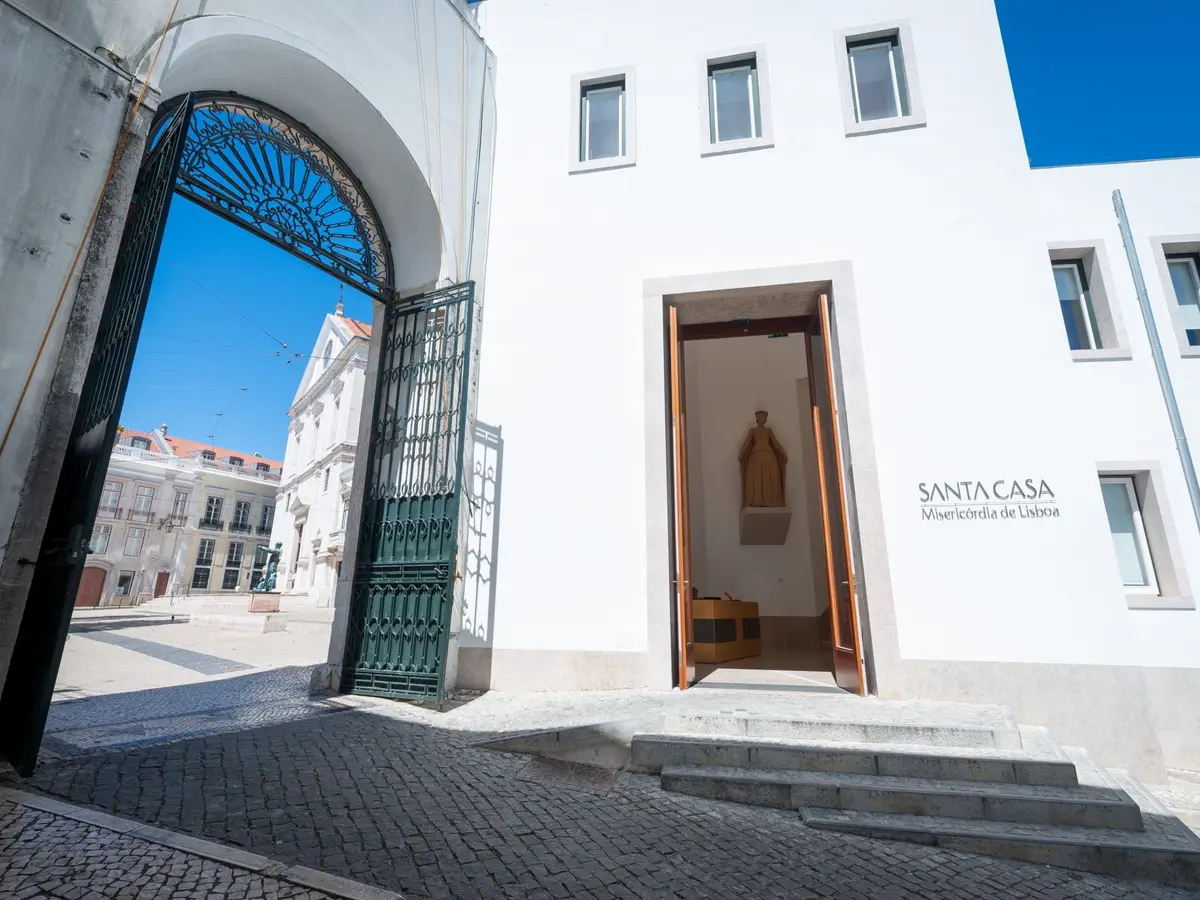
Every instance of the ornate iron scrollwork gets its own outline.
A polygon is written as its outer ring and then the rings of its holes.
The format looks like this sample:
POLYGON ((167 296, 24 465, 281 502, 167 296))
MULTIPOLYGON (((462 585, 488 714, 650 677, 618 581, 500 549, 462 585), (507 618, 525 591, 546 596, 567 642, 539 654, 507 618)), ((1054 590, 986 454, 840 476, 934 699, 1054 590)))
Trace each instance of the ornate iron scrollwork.
POLYGON ((391 284, 391 254, 376 213, 360 184, 337 154, 302 124, 269 105, 230 93, 197 93, 176 187, 187 198, 314 264, 329 273, 374 294, 384 295, 391 284))

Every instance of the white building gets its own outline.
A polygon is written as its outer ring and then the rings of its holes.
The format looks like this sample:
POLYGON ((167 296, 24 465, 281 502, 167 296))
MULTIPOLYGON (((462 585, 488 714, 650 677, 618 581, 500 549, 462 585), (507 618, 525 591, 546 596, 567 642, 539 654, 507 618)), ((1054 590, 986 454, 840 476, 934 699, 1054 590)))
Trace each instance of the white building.
POLYGON ((316 606, 331 606, 344 552, 344 543, 371 328, 368 324, 344 317, 340 300, 335 314, 327 314, 289 411, 289 434, 278 498, 278 510, 270 542, 283 544, 277 586, 287 594, 308 596, 316 606))
POLYGON ((75 601, 77 607, 134 605, 165 594, 230 593, 246 591, 258 576, 273 525, 281 463, 258 456, 172 436, 165 425, 148 433, 123 428, 110 458, 86 564, 75 601))
POLYGON ((855 4, 811 2, 688 0, 496 1, 479 13, 501 71, 479 417, 503 425, 506 451, 494 614, 486 646, 460 650, 458 683, 507 690, 668 687, 680 681, 681 607, 675 595, 681 524, 690 519, 691 584, 704 596, 730 592, 761 605, 763 641, 830 668, 829 570, 841 610, 842 684, 887 697, 1008 703, 1021 721, 1051 724, 1057 736, 1145 773, 1200 766, 1200 611, 1200 531, 1111 197, 1123 191, 1154 322, 1186 436, 1200 448, 1200 338, 1194 267, 1200 243, 1200 161, 1190 159, 1030 171, 994 6, 989 0, 864 0, 855 4), (818 318, 824 296, 838 416, 829 416, 823 357, 810 371, 803 335, 683 342, 691 510, 682 518, 675 503, 668 309, 685 325, 778 317, 818 318), (760 406, 791 456, 787 480, 793 519, 786 546, 739 546, 737 447, 760 406), (825 495, 833 544, 827 561, 812 428, 812 397, 822 422, 841 439, 841 486, 827 442, 825 495), (840 550, 843 505, 850 553, 840 550))

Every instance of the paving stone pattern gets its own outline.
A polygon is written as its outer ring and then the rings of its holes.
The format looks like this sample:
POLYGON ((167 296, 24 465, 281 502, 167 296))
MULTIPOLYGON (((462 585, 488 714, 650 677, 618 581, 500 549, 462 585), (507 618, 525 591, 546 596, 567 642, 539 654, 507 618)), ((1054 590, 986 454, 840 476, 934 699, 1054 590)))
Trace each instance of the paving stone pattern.
POLYGON ((364 710, 350 710, 267 727, 51 762, 40 768, 31 785, 66 799, 398 891, 411 898, 595 898, 842 898, 892 900, 952 898, 1195 898, 1185 891, 1048 867, 807 829, 795 813, 726 804, 662 792, 655 778, 565 765, 469 747, 482 733, 438 728, 364 710))
POLYGON ((139 900, 209 898, 224 900, 326 900, 327 895, 284 882, 55 815, 0 800, 0 897, 27 900, 58 898, 65 900, 100 900, 104 898, 135 898, 139 900))

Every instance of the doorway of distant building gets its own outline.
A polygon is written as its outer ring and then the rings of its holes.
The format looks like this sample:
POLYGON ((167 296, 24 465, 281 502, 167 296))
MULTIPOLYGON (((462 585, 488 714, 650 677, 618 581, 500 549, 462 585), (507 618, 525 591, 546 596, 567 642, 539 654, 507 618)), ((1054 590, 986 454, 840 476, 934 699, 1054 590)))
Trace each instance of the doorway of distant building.
POLYGON ((681 323, 679 306, 668 306, 667 350, 671 427, 667 435, 673 470, 674 601, 676 682, 679 686, 744 687, 825 692, 865 692, 847 515, 847 492, 835 363, 829 348, 831 310, 827 294, 819 296, 808 315, 681 323), (749 435, 761 410, 778 444, 774 450, 749 435), (779 477, 778 496, 765 497, 755 467, 761 463, 770 474, 768 494, 775 495, 774 478, 779 477), (749 459, 756 451, 771 455, 769 461, 749 459))

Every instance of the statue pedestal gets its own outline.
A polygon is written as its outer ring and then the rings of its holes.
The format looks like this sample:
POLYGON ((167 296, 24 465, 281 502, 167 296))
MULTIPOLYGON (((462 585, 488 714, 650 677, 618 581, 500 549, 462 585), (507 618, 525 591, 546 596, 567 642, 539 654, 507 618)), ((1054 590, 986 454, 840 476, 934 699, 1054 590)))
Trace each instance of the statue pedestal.
POLYGON ((249 602, 248 611, 251 613, 278 613, 280 610, 280 592, 276 591, 269 592, 251 592, 249 602))
POLYGON ((786 540, 792 516, 790 507, 747 507, 740 510, 740 545, 783 545, 786 540))

